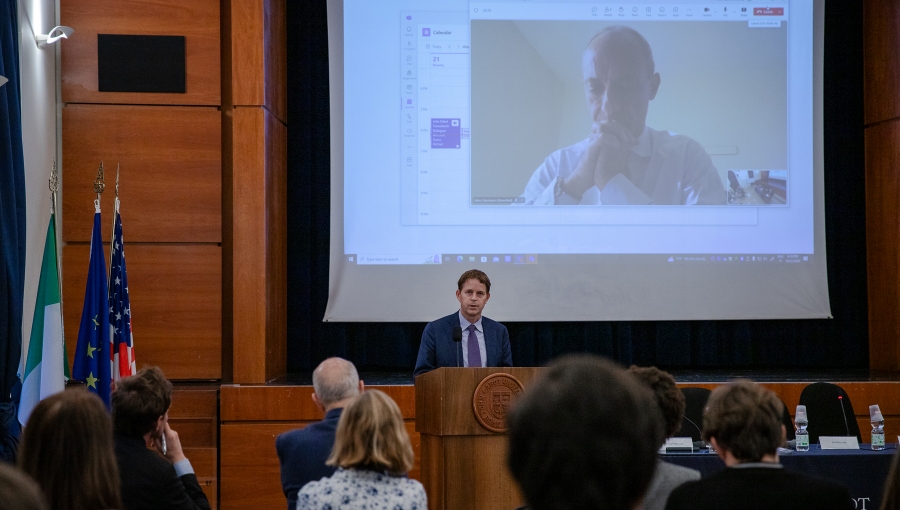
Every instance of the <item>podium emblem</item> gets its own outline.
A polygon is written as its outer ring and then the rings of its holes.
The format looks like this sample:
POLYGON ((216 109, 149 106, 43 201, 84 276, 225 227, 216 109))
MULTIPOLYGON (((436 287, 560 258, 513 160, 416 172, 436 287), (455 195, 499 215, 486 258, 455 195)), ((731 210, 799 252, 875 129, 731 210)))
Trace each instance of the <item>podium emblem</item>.
POLYGON ((506 416, 512 403, 523 394, 524 388, 520 381, 510 374, 502 373, 496 373, 486 377, 478 384, 473 396, 473 403, 474 413, 478 422, 485 428, 493 432, 502 433, 507 431, 506 416))

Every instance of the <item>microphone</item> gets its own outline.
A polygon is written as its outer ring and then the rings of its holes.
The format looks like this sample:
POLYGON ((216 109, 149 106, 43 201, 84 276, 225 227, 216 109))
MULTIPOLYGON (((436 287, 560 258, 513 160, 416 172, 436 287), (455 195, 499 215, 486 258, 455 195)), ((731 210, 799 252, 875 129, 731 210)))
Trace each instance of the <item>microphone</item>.
POLYGON ((701 440, 699 441, 694 442, 694 446, 699 449, 705 447, 705 443, 702 440, 702 432, 698 425, 691 420, 685 415, 683 415, 683 419, 690 423, 696 429, 700 435, 701 440))
POLYGON ((459 345, 456 349, 457 367, 459 367, 459 350, 461 347, 462 333, 462 329, 460 325, 455 325, 452 330, 452 340, 459 345))
POLYGON ((839 395, 838 397, 842 410, 843 417, 845 425, 846 432, 846 436, 850 437, 849 436, 849 430, 847 418, 845 411, 845 409, 843 403, 842 395, 839 395))

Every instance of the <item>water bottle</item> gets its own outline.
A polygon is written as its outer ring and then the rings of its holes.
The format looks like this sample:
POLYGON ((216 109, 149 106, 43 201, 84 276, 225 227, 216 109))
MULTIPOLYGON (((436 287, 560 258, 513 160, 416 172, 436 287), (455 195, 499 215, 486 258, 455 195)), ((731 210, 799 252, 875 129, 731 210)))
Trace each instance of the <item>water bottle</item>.
POLYGON ((796 411, 795 418, 796 430, 795 437, 796 451, 809 451, 809 434, 807 430, 808 424, 806 405, 798 405, 796 411))
POLYGON ((884 420, 883 416, 878 405, 873 405, 869 406, 870 414, 870 419, 872 427, 871 440, 871 450, 885 450, 884 420))

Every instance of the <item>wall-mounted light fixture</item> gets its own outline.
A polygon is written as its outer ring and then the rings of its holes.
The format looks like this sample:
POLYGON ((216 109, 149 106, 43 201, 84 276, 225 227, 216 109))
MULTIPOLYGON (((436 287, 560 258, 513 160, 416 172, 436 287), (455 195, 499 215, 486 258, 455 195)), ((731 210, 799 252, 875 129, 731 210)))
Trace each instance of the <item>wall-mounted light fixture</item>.
POLYGON ((8 82, 8 79, 5 77, 1 75, 0 76, 0 86, 2 86, 8 82))
POLYGON ((47 35, 35 35, 36 42, 40 48, 52 44, 61 39, 66 38, 74 33, 74 29, 67 26, 55 26, 47 35))

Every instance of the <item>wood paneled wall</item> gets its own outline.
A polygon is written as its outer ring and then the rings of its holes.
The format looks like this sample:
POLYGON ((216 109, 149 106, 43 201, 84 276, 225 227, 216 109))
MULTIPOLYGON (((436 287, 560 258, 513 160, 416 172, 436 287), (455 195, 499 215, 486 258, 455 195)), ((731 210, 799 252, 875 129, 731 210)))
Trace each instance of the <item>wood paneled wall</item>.
POLYGON ((900 254, 900 153, 900 57, 900 3, 875 0, 868 0, 863 3, 864 13, 864 59, 866 183, 866 218, 870 360, 870 369, 877 370, 900 371, 900 254))
POLYGON ((207 496, 213 508, 217 508, 218 502, 218 387, 214 385, 177 384, 172 399, 172 403, 169 413, 169 425, 179 434, 179 438, 184 446, 184 451, 191 463, 202 489, 207 496))
MULTIPOLYGON (((319 420, 323 417, 311 401, 312 386, 267 386, 223 385, 220 390, 220 487, 220 508, 248 510, 278 508, 286 502, 281 488, 279 464, 273 443, 278 434, 319 420)), ((856 416, 865 443, 870 440, 868 405, 879 404, 886 420, 885 428, 888 442, 892 442, 900 432, 900 382, 838 382, 847 392, 855 407, 856 416)), ((419 479, 421 462, 420 453, 420 436, 415 430, 416 403, 414 385, 401 386, 371 386, 389 394, 398 404, 405 421, 415 453, 415 467, 410 473, 410 478, 419 479)), ((800 393, 807 383, 776 383, 761 384, 779 395, 793 413, 799 401, 800 393)), ((683 387, 705 387, 711 389, 722 383, 679 384, 683 387)))
POLYGON ((286 36, 284 0, 225 0, 223 4, 224 48, 223 68, 227 74, 223 79, 225 123, 223 133, 229 196, 225 197, 226 207, 226 283, 230 288, 230 345, 226 347, 230 355, 231 381, 243 383, 263 383, 284 374, 286 370, 286 281, 287 237, 286 214, 287 131, 286 124, 286 36))
MULTIPOLYGON (((267 509, 284 507, 286 500, 281 488, 279 463, 275 449, 275 438, 281 433, 319 421, 323 416, 311 400, 312 386, 257 386, 223 385, 221 389, 220 442, 221 461, 220 468, 220 509, 267 509)), ((413 386, 372 386, 366 388, 382 390, 399 404, 412 443, 415 456, 415 466, 408 476, 419 480, 420 452, 420 438, 415 429, 415 392, 413 386)))
POLYGON ((108 241, 112 227, 116 164, 120 164, 120 198, 133 320, 137 366, 159 365, 170 379, 216 380, 222 378, 222 164, 219 0, 61 0, 60 22, 77 30, 61 47, 62 115, 62 264, 63 304, 70 359, 75 347, 86 281, 94 199, 93 182, 101 159, 105 164, 106 191, 102 194, 103 236, 108 241), (184 35, 186 51, 186 94, 99 92, 97 77, 97 37, 97 33, 135 35, 184 35))

